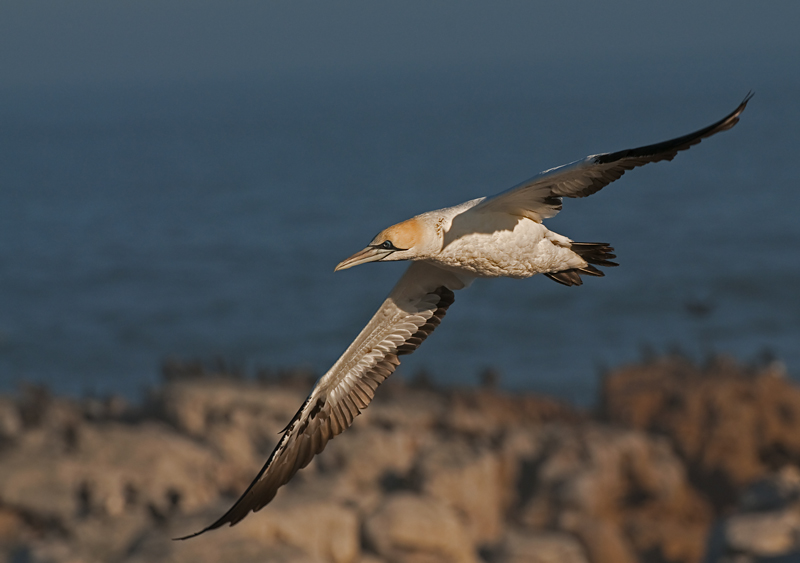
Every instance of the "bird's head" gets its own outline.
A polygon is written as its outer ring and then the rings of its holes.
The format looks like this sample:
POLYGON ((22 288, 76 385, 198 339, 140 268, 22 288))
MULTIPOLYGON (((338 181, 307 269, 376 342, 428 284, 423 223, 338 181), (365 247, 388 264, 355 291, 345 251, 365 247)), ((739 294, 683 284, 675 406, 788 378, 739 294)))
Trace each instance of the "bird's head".
POLYGON ((422 257, 422 249, 428 237, 425 223, 416 217, 390 227, 380 232, 370 243, 366 248, 336 265, 335 271, 346 269, 364 263, 376 261, 391 261, 415 259, 422 257))

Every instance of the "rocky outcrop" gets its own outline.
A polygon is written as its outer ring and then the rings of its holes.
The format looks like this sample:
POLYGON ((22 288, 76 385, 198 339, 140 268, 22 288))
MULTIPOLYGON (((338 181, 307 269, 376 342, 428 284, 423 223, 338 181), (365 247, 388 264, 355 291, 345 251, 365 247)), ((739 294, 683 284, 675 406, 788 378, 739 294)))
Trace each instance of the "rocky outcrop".
POLYGON ((723 358, 701 368, 681 358, 669 357, 644 365, 636 365, 619 370, 605 379, 602 398, 602 411, 604 419, 614 423, 669 437, 675 449, 685 462, 694 485, 708 496, 719 512, 729 508, 745 486, 766 472, 776 470, 788 464, 800 465, 800 389, 788 380, 781 365, 775 362, 759 370, 745 368, 723 358))
POLYGON ((614 428, 595 423, 590 423, 576 427, 553 425, 541 427, 538 432, 537 447, 523 462, 520 478, 519 520, 530 529, 558 529, 570 532, 580 538, 594 563, 636 561, 645 555, 652 561, 701 561, 706 532, 711 522, 711 510, 702 497, 689 486, 683 465, 664 438, 652 438, 641 432, 614 428))
POLYGON ((568 533, 548 531, 523 531, 511 529, 506 534, 499 551, 494 558, 498 563, 588 563, 586 552, 580 541, 573 535, 568 533))
POLYGON ((235 561, 369 563, 456 562, 516 563, 521 561, 583 563, 754 561, 800 551, 800 472, 796 468, 799 429, 793 425, 798 390, 783 377, 722 364, 702 369, 674 358, 620 370, 607 377, 599 418, 550 399, 489 389, 441 390, 387 381, 368 410, 280 492, 271 504, 237 524, 182 542, 170 540, 204 527, 225 511, 254 476, 308 391, 291 380, 250 381, 215 377, 171 378, 140 406, 118 400, 69 400, 31 387, 15 397, 0 397, 0 553, 9 561, 47 562, 92 561, 113 563, 235 561), (725 487, 705 487, 717 477, 725 487))
POLYGON ((446 503, 431 497, 402 492, 389 495, 376 511, 367 518, 365 524, 366 540, 379 556, 386 560, 399 563, 426 561, 448 563, 470 563, 478 561, 473 541, 470 537, 466 527, 456 511, 446 503))
POLYGON ((760 561, 800 561, 800 470, 792 466, 786 466, 782 470, 765 475, 746 488, 739 499, 735 510, 717 523, 709 545, 709 561, 749 563, 760 561))

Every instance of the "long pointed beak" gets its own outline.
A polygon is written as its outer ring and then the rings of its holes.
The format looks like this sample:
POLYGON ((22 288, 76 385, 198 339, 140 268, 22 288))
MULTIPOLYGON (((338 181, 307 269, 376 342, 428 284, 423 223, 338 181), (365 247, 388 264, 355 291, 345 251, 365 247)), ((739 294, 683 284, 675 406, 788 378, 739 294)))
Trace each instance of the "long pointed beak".
POLYGON ((344 270, 360 264, 381 260, 393 252, 393 251, 380 248, 368 247, 341 262, 335 267, 334 271, 344 270))

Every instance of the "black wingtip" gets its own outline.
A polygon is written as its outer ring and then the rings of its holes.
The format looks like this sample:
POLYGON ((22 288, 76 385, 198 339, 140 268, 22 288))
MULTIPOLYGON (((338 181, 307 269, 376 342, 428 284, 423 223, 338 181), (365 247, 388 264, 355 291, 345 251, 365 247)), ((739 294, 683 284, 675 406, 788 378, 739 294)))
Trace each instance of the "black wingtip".
POLYGON ((172 538, 172 541, 181 541, 190 539, 201 535, 220 526, 220 522, 215 522, 215 523, 197 532, 181 537, 172 538))
POLYGON ((232 508, 221 517, 211 524, 197 532, 181 537, 172 538, 172 541, 181 541, 190 539, 201 535, 207 532, 222 527, 225 523, 230 523, 231 526, 238 522, 241 518, 234 520, 228 518, 231 512, 236 506, 235 504, 232 508))
POLYGON ((198 532, 188 535, 181 537, 171 538, 172 541, 181 541, 190 539, 198 536, 202 534, 206 531, 205 529, 198 532))
POLYGON ((733 115, 738 116, 745 108, 754 95, 754 91, 750 90, 734 112, 733 111, 733 115))
POLYGON ((720 131, 728 130, 738 123, 740 116, 745 109, 750 99, 754 96, 754 92, 750 90, 742 101, 733 112, 719 123, 720 131))

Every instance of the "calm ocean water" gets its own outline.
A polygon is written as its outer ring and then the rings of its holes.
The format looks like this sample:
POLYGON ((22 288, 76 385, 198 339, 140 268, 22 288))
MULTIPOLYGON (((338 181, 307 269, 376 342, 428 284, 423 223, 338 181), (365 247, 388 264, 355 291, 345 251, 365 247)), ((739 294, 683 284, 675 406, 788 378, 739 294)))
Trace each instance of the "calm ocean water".
POLYGON ((363 247, 378 230, 415 214, 500 191, 538 172, 587 155, 664 140, 703 127, 734 109, 751 86, 759 90, 738 126, 667 162, 636 170, 589 199, 567 201, 549 227, 576 240, 609 242, 616 248, 621 266, 579 288, 565 288, 541 276, 527 280, 480 280, 460 294, 442 326, 400 369, 407 377, 424 368, 438 381, 450 384, 473 383, 488 365, 498 370, 506 388, 540 390, 585 403, 594 397, 599 369, 638 359, 644 346, 663 351, 678 347, 696 358, 720 351, 750 362, 769 350, 795 375, 800 371, 800 193, 796 177, 799 80, 777 75, 741 89, 689 90, 654 80, 631 88, 572 89, 568 95, 536 87, 534 79, 485 77, 359 77, 86 92, 5 93, 0 114, 0 387, 8 391, 24 380, 41 381, 64 393, 122 393, 131 396, 158 381, 159 363, 167 356, 208 359, 220 357, 248 368, 307 366, 321 374, 358 333, 406 266, 377 263, 334 274, 333 265, 363 247))

